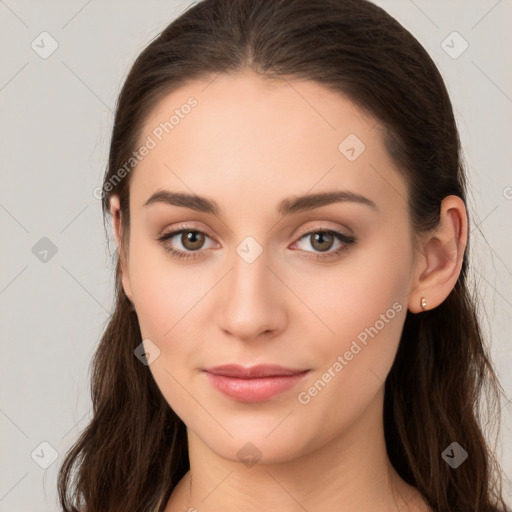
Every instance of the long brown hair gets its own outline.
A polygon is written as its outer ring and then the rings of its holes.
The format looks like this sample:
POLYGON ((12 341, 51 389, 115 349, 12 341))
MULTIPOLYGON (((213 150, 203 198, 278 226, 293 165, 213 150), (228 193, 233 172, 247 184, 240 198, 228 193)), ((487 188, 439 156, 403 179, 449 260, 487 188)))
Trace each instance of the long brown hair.
MULTIPOLYGON (((136 59, 124 83, 118 101, 102 195, 103 219, 107 218, 112 194, 120 197, 126 250, 129 230, 129 189, 133 170, 125 166, 140 143, 142 124, 160 99, 190 81, 250 69, 271 80, 285 77, 312 80, 344 95, 384 125, 384 143, 407 184, 409 215, 416 236, 438 226, 441 200, 452 193, 466 202, 466 181, 458 133, 447 89, 432 59, 414 37, 383 9, 365 0, 205 0, 192 5, 157 36, 136 59)), ((467 284, 469 243, 464 253, 461 273, 455 286, 444 302, 434 309, 417 314, 408 312, 396 358, 385 383, 384 426, 388 456, 402 478, 418 489, 428 504, 437 512, 508 510, 502 498, 500 469, 482 429, 499 421, 499 385, 488 357, 479 325, 477 295, 467 284), (470 456, 455 470, 440 455, 455 440, 470 456)), ((59 470, 59 498, 64 511, 99 512, 163 510, 176 484, 189 469, 186 427, 164 399, 149 370, 133 354, 142 340, 137 316, 121 285, 119 252, 116 256, 115 308, 92 361, 91 388, 94 417, 67 454, 59 470)))

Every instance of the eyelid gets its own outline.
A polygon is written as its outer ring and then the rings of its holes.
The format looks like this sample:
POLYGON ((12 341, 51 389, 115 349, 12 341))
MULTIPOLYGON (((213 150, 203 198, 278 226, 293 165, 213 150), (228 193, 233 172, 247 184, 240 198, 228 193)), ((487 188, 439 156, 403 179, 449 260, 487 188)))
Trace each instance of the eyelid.
POLYGON ((194 225, 190 225, 186 223, 180 223, 174 226, 161 230, 159 237, 166 236, 171 234, 175 235, 181 231, 193 231, 197 232, 202 233, 208 236, 209 238, 213 239, 216 237, 213 237, 208 229, 201 226, 194 225))
POLYGON ((300 228, 298 232, 294 236, 296 240, 301 238, 305 235, 320 231, 330 231, 339 233, 344 236, 348 238, 355 237, 354 233, 350 228, 343 226, 344 227, 334 226, 324 223, 321 225, 315 224, 305 228, 300 228), (343 232, 344 229, 347 232, 343 232))
MULTIPOLYGON (((338 232, 344 236, 349 238, 354 236, 352 230, 346 227, 344 227, 349 233, 340 232, 340 227, 333 227, 324 224, 322 225, 315 225, 299 229, 299 231, 294 234, 294 243, 306 235, 321 231, 329 231, 338 232)), ((185 230, 195 231, 206 235, 211 239, 215 238, 209 233, 208 229, 184 223, 181 223, 168 230, 164 229, 157 239, 159 239, 165 236, 178 234, 180 231, 185 230)))

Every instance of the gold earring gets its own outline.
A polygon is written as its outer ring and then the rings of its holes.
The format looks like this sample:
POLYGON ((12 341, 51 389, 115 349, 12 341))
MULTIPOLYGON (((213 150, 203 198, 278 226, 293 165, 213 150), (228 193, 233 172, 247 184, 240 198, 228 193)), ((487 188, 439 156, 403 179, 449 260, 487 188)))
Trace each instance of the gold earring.
POLYGON ((422 297, 421 300, 421 306, 424 311, 427 307, 427 302, 425 297, 422 297))

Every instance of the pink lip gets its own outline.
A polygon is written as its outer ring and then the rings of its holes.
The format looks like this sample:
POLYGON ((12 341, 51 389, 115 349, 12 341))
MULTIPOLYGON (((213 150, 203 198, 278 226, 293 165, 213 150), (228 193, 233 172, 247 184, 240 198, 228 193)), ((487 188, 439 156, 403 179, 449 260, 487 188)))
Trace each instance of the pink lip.
POLYGON ((286 368, 275 365, 259 365, 247 368, 237 365, 224 365, 219 367, 209 368, 204 370, 211 384, 224 394, 238 401, 245 402, 259 402, 267 400, 276 395, 296 385, 310 370, 294 369, 286 368))

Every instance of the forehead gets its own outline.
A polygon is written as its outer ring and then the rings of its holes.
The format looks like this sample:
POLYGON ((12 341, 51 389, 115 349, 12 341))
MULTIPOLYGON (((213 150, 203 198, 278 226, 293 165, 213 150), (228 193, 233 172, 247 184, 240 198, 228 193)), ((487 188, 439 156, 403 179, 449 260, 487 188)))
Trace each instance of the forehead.
POLYGON ((244 203, 248 209, 264 196, 266 204, 276 204, 283 196, 341 188, 365 195, 384 206, 396 204, 398 198, 406 198, 405 185, 384 147, 378 123, 345 97, 315 82, 292 80, 268 81, 251 71, 234 75, 223 74, 192 82, 164 97, 145 120, 140 143, 151 146, 133 172, 130 196, 134 208, 140 207, 156 189, 163 188, 219 198, 223 201, 235 201, 240 209, 244 203))

